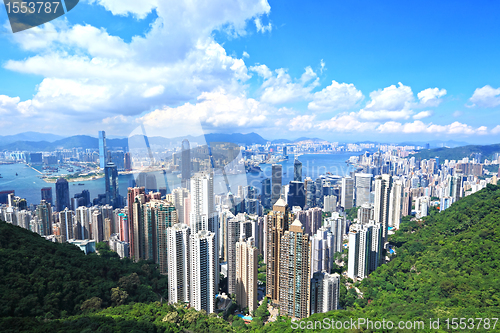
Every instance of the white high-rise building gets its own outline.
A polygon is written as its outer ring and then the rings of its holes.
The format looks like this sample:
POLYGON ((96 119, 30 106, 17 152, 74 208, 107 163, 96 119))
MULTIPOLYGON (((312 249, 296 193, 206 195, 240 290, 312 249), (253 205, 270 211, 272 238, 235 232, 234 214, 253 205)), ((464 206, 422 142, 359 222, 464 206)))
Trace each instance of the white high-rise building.
POLYGON ((204 310, 208 313, 213 313, 215 310, 215 296, 218 289, 218 259, 215 234, 207 230, 201 230, 195 234, 191 234, 189 243, 190 271, 189 288, 190 286, 190 303, 197 311, 204 310))
POLYGON ((314 273, 323 271, 330 272, 332 266, 333 260, 333 256, 335 252, 334 243, 335 243, 335 239, 329 227, 324 226, 318 229, 315 235, 310 238, 311 248, 311 264, 310 277, 312 277, 314 273))
POLYGON ((351 225, 349 233, 349 249, 348 272, 348 277, 353 278, 363 278, 368 276, 370 272, 374 271, 382 262, 381 256, 383 243, 382 236, 382 227, 380 223, 373 223, 373 222, 366 225, 359 224, 351 225))
POLYGON ((356 206, 360 206, 366 203, 370 203, 370 193, 372 189, 371 183, 373 176, 372 174, 362 173, 356 173, 355 176, 356 198, 356 206))
POLYGON ((318 313, 325 313, 330 311, 339 309, 339 298, 340 274, 330 274, 326 272, 315 272, 311 281, 311 314, 318 313))
POLYGON ((184 223, 189 225, 189 214, 185 215, 185 212, 189 211, 191 207, 187 207, 186 203, 189 203, 190 194, 188 189, 184 188, 177 188, 172 190, 172 202, 174 205, 176 210, 179 223, 184 223))
POLYGON ((258 250, 255 246, 253 237, 250 237, 246 242, 242 236, 236 244, 236 288, 235 293, 237 302, 241 308, 248 308, 248 311, 253 311, 257 309, 258 305, 258 291, 257 287, 258 273, 258 250))
POLYGON ((332 212, 336 211, 337 201, 337 197, 333 195, 326 195, 328 196, 324 196, 324 209, 322 209, 326 212, 332 212))
POLYGON ((227 255, 228 293, 231 294, 236 293, 236 269, 237 261, 236 248, 236 244, 241 238, 246 239, 250 238, 252 233, 251 225, 251 221, 247 218, 245 214, 241 213, 227 221, 227 255))
POLYGON ((384 241, 387 237, 389 216, 390 197, 390 193, 392 186, 392 177, 387 174, 375 177, 375 191, 374 214, 374 221, 377 223, 381 223, 383 227, 383 235, 384 241))
POLYGON ((343 248, 343 237, 346 231, 346 224, 344 218, 337 216, 333 216, 325 219, 325 226, 329 228, 333 236, 333 243, 334 253, 341 252, 343 251, 342 246, 343 248))
POLYGON ((209 218, 213 218, 215 209, 214 204, 214 194, 213 173, 202 172, 194 175, 191 179, 191 199, 190 222, 190 226, 194 234, 201 230, 209 230, 209 218))
POLYGON ((342 177, 341 192, 341 206, 345 209, 349 209, 353 207, 354 207, 354 182, 353 178, 349 177, 344 177, 343 179, 342 177))
POLYGON ((389 214, 388 226, 393 228, 399 229, 400 224, 402 215, 402 210, 403 188, 403 183, 399 180, 395 180, 392 185, 390 197, 389 214))
POLYGON ((190 301, 190 292, 189 288, 190 280, 190 264, 189 245, 191 230, 186 224, 177 223, 167 229, 167 247, 168 277, 168 299, 170 304, 181 303, 186 303, 190 301))

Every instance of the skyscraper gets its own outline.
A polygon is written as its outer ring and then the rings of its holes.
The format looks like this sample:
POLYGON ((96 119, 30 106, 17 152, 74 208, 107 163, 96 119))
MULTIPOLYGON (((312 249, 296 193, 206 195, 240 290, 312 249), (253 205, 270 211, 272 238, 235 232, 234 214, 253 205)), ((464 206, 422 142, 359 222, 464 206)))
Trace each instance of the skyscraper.
POLYGON ((183 303, 188 303, 190 300, 189 294, 190 272, 190 267, 189 242, 191 233, 191 229, 185 224, 179 223, 167 228, 167 259, 169 276, 168 279, 168 299, 170 304, 183 303))
POLYGON ((201 230, 207 230, 214 231, 209 229, 209 219, 214 217, 214 190, 213 177, 212 173, 206 172, 201 172, 194 175, 191 179, 191 197, 190 222, 190 226, 194 235, 201 230))
POLYGON ((304 234, 304 230, 299 220, 296 220, 290 225, 289 230, 285 231, 281 239, 280 245, 279 264, 279 295, 280 313, 295 318, 307 318, 310 314, 310 249, 309 234, 304 234))
POLYGON ((348 277, 353 278, 363 278, 368 276, 370 272, 374 271, 382 262, 382 251, 383 247, 382 226, 380 223, 370 223, 365 225, 358 224, 352 225, 349 231, 349 247, 348 272, 348 277))
POLYGON ((302 182, 302 163, 297 159, 295 159, 294 164, 294 181, 301 182, 302 182))
POLYGON ((99 131, 99 157, 100 167, 102 171, 105 167, 107 163, 107 155, 106 140, 105 131, 99 131))
POLYGON ((388 226, 398 229, 400 225, 402 213, 403 186, 401 181, 397 180, 393 182, 393 183, 390 195, 389 216, 388 226))
POLYGON ((119 194, 118 183, 118 173, 117 168, 115 164, 110 162, 105 165, 105 185, 106 203, 114 208, 121 208, 121 198, 119 194))
POLYGON ((191 167, 190 146, 189 141, 185 138, 182 142, 181 152, 182 156, 182 160, 181 171, 182 187, 185 188, 189 189, 190 184, 191 172, 191 167))
POLYGON ((269 178, 265 178, 262 182, 261 202, 262 206, 266 208, 271 208, 271 182, 269 178))
POLYGON ((291 219, 291 215, 288 209, 288 205, 280 198, 273 207, 273 210, 269 212, 267 216, 266 237, 266 265, 267 272, 266 277, 266 294, 273 304, 278 305, 279 303, 279 290, 280 276, 279 272, 280 268, 280 249, 281 239, 283 235, 289 228, 289 219, 291 219))
POLYGON ((298 206, 302 208, 304 208, 305 204, 305 192, 304 183, 299 181, 293 181, 289 183, 289 188, 287 202, 290 208, 291 207, 298 206))
POLYGON ((52 206, 53 205, 52 188, 53 187, 45 187, 41 189, 41 199, 44 200, 52 206))
POLYGON ((215 234, 206 230, 201 230, 196 234, 191 234, 190 239, 189 255, 190 259, 190 303, 197 311, 204 310, 208 313, 213 313, 215 310, 215 295, 218 288, 217 278, 218 272, 218 262, 215 238, 215 234))
POLYGON ((344 177, 343 179, 342 177, 341 192, 341 205, 345 210, 350 209, 354 207, 354 180, 350 177, 344 177))
POLYGON ((272 167, 272 185, 271 200, 271 204, 273 205, 277 202, 280 197, 282 185, 282 165, 278 164, 273 164, 272 167))
POLYGON ((321 272, 323 271, 330 272, 331 268, 332 268, 333 258, 335 251, 334 245, 335 239, 332 232, 331 233, 330 228, 325 226, 318 229, 316 233, 310 238, 311 248, 311 267, 310 271, 311 275, 316 272, 321 272))
POLYGON ((247 307, 249 312, 257 309, 258 305, 257 295, 258 265, 258 251, 255 245, 253 237, 250 237, 246 242, 242 236, 236 244, 236 301, 242 309, 247 307))
POLYGON ((69 189, 69 185, 66 179, 62 178, 59 178, 56 182, 56 208, 58 212, 62 211, 66 208, 70 208, 69 189))
POLYGON ((390 194, 392 187, 392 176, 385 174, 384 175, 375 177, 374 218, 374 222, 382 224, 383 232, 383 239, 385 240, 387 237, 389 218, 390 198, 390 194))
POLYGON ((41 236, 45 236, 52 235, 52 209, 50 204, 44 200, 41 200, 40 204, 38 205, 37 206, 36 211, 36 215, 41 222, 41 229, 39 233, 41 236))
POLYGON ((66 207, 64 211, 59 212, 59 220, 61 228, 61 234, 63 243, 69 239, 73 239, 74 238, 73 233, 73 224, 74 216, 73 211, 72 211, 67 208, 66 207))
POLYGON ((325 313, 330 311, 339 309, 339 296, 340 274, 329 274, 325 272, 316 272, 313 276, 311 283, 311 315, 315 313, 325 313))
POLYGON ((356 206, 360 206, 365 203, 370 203, 370 193, 372 189, 371 183, 373 176, 372 174, 362 173, 355 173, 356 199, 356 206))

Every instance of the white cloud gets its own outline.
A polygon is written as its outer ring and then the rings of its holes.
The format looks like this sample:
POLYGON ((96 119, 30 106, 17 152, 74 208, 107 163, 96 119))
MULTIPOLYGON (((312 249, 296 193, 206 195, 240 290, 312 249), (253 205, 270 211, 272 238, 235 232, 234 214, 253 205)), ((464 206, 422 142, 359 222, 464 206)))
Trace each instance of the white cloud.
POLYGON ((359 121, 355 113, 344 113, 335 116, 328 120, 321 121, 316 124, 315 127, 321 130, 324 130, 340 132, 362 132, 367 131, 374 130, 378 124, 377 122, 363 122, 359 121))
POLYGON ((257 31, 262 33, 269 32, 272 30, 272 24, 270 23, 266 24, 268 25, 263 25, 262 21, 261 21, 260 17, 256 17, 254 21, 256 26, 257 31))
POLYGON ((163 94, 164 90, 165 89, 163 85, 156 85, 158 86, 151 87, 146 90, 142 95, 143 97, 148 98, 156 96, 163 94))
POLYGON ((400 81, 399 86, 392 85, 381 90, 375 91, 369 94, 371 99, 367 104, 359 113, 359 117, 366 120, 377 120, 390 119, 394 120, 403 119, 408 119, 413 113, 411 107, 414 100, 413 92, 409 86, 404 86, 400 81))
POLYGON ((398 133, 413 134, 417 133, 436 134, 441 134, 472 135, 476 134, 481 135, 485 134, 487 129, 484 125, 478 128, 474 128, 469 125, 457 122, 447 125, 439 125, 430 123, 426 124, 419 120, 416 121, 402 124, 402 123, 391 121, 381 124, 377 127, 377 131, 381 133, 398 133))
POLYGON ((9 114, 16 111, 17 110, 17 106, 20 101, 20 97, 12 97, 14 98, 4 95, 0 95, 0 114, 9 114))
POLYGON ((262 92, 261 97, 261 101, 271 104, 280 104, 300 101, 310 98, 312 90, 319 85, 319 79, 316 73, 312 70, 310 66, 306 67, 304 72, 301 76, 299 80, 292 80, 286 69, 281 68, 275 70, 276 75, 272 74, 269 77, 269 72, 266 71, 267 65, 265 68, 261 67, 254 69, 261 76, 266 77, 261 87, 262 92))
POLYGON ((288 129, 291 131, 308 131, 312 129, 314 125, 314 121, 316 117, 315 115, 300 115, 291 119, 288 124, 288 129))
POLYGON ((465 106, 471 107, 492 108, 500 105, 500 88, 492 88, 489 84, 481 88, 478 88, 474 91, 473 96, 468 100, 473 104, 465 106))
POLYGON ((462 111, 457 110, 455 111, 454 111, 452 115, 456 118, 461 116, 463 113, 462 111))
POLYGON ((313 101, 308 104, 308 109, 313 111, 338 110, 347 110, 353 107, 361 101, 364 97, 361 91, 357 90, 353 84, 339 83, 332 80, 332 84, 320 91, 313 94, 313 101))
POLYGON ((500 125, 495 126, 491 131, 491 134, 498 135, 496 134, 500 134, 500 125))
POLYGON ((418 93, 417 96, 422 106, 438 106, 442 101, 441 97, 445 96, 447 93, 446 89, 432 88, 428 88, 418 93))
POLYGON ((327 70, 326 65, 323 59, 321 59, 320 64, 320 72, 322 75, 324 70, 325 71, 327 70))
POLYGON ((248 58, 251 56, 245 51, 244 50, 242 55, 244 58, 248 58))
POLYGON ((413 115, 413 119, 421 119, 429 117, 433 115, 433 111, 422 111, 417 114, 413 115))
POLYGON ((273 75, 271 71, 266 65, 262 64, 262 65, 251 66, 249 69, 252 71, 256 72, 257 74, 265 79, 267 79, 271 77, 273 75))

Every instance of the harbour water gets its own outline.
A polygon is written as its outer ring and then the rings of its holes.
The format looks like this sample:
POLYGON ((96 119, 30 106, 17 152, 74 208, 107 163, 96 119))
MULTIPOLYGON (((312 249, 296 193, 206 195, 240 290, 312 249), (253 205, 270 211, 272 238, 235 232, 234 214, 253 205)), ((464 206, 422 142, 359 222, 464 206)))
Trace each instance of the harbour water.
MULTIPOLYGON (((41 199, 41 189, 45 187, 52 187, 54 202, 55 200, 55 184, 47 183, 39 178, 41 174, 24 164, 9 164, 0 166, 0 191, 15 190, 16 195, 26 199, 29 204, 38 204, 41 199)), ((347 152, 335 154, 305 154, 297 157, 302 163, 303 179, 308 176, 315 180, 318 176, 329 172, 334 175, 344 176, 348 174, 353 168, 344 162, 357 153, 347 152)), ((264 178, 271 178, 272 164, 260 164, 262 172, 243 175, 227 175, 227 182, 220 176, 215 178, 215 193, 222 193, 228 190, 226 183, 230 184, 230 191, 237 192, 237 185, 251 185, 260 189, 260 184, 264 178)), ((103 177, 99 179, 69 183, 70 198, 84 190, 89 190, 92 199, 105 192, 105 181, 103 177)), ((170 189, 180 186, 180 180, 176 174, 164 174, 160 172, 155 172, 157 187, 166 187, 170 189)), ((282 183, 286 184, 293 179, 294 156, 290 155, 288 160, 278 163, 283 166, 283 178, 282 183)), ((134 174, 119 175, 119 193, 126 198, 127 188, 133 184, 134 174)))

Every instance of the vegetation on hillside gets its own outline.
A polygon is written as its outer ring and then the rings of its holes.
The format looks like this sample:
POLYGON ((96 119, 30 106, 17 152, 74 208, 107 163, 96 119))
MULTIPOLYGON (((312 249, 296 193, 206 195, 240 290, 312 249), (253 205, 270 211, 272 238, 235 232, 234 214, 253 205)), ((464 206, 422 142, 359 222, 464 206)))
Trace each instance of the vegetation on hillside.
POLYGON ((98 309, 116 305, 138 302, 152 302, 160 299, 159 295, 167 295, 167 278, 159 274, 155 264, 146 262, 134 263, 128 259, 121 260, 113 253, 103 250, 104 256, 94 254, 86 255, 77 247, 68 243, 61 244, 49 242, 37 234, 4 222, 0 222, 0 317, 10 316, 15 317, 31 317, 42 316, 47 319, 78 314, 90 309, 98 309))
POLYGON ((474 153, 481 153, 483 159, 491 159, 494 153, 500 152, 500 144, 494 144, 490 145, 469 145, 460 147, 452 148, 443 148, 429 149, 421 150, 413 156, 417 159, 426 159, 435 158, 437 155, 440 159, 440 163, 444 163, 444 160, 458 160, 467 157, 472 158, 474 153))
MULTIPOLYGON (((385 319, 395 322, 404 321, 423 321, 427 324, 430 318, 441 319, 441 330, 420 330, 424 332, 448 331, 443 323, 446 318, 500 318, 500 278, 498 274, 500 267, 500 186, 488 185, 485 189, 462 199, 443 212, 431 210, 429 216, 421 220, 407 218, 403 219, 400 230, 389 238, 396 251, 390 262, 380 267, 360 283, 353 284, 349 279, 342 278, 341 301, 345 310, 313 315, 304 321, 322 321, 327 318, 331 321, 347 321, 351 319, 368 318, 373 321, 385 319), (361 289, 362 295, 357 293, 355 287, 361 289)), ((214 314, 209 315, 179 306, 172 306, 155 302, 147 304, 119 305, 116 301, 108 301, 108 305, 115 303, 115 307, 99 310, 89 307, 84 314, 58 319, 0 317, 0 327, 6 328, 5 332, 215 332, 294 332, 290 318, 278 317, 276 321, 262 325, 268 315, 266 307, 262 306, 253 314, 259 317, 247 326, 237 316, 228 316, 228 322, 214 314)), ((10 240, 5 244, 5 238, 0 237, 1 258, 10 240)), ((6 296, 4 287, 0 292, 4 305, 6 296)), ((338 332, 360 332, 359 330, 339 329, 338 332)), ((11 279, 9 286, 14 289, 19 287, 11 279)), ((0 278, 9 272, 4 269, 0 274, 0 278)), ((90 305, 99 302, 95 300, 88 301, 90 305)), ((382 330, 368 330, 362 332, 378 332, 382 330)), ((483 329, 475 329, 471 331, 483 331, 483 329)), ((116 259, 103 259, 112 262, 116 259)), ((2 237, 4 229, 0 229, 2 237)))

